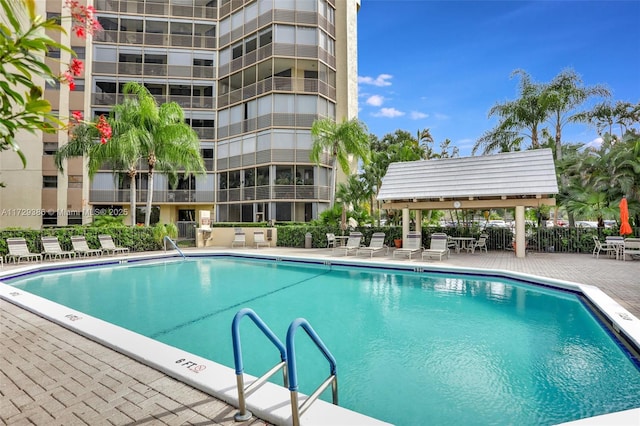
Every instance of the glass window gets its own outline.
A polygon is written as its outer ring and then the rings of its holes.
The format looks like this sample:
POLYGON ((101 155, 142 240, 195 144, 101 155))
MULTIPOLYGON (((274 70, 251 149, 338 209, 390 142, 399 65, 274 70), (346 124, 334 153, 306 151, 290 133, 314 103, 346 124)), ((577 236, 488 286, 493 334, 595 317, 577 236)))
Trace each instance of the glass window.
POLYGON ((291 221, 291 203, 276 203, 276 220, 279 221, 291 221))
POLYGON ((81 175, 69 175, 68 180, 68 188, 82 188, 83 180, 83 176, 81 175))
POLYGON ((56 226, 57 224, 57 212, 45 212, 42 216, 42 225, 45 226, 56 226))
POLYGON ((288 113, 292 114, 295 113, 295 99, 294 95, 286 95, 276 94, 274 97, 274 113, 288 113))
POLYGON ((43 188, 57 188, 57 176, 43 176, 43 188))
POLYGON ((297 107, 297 113, 302 114, 316 114, 317 110, 317 97, 313 96, 300 95, 296 97, 297 107))
POLYGON ((68 225, 82 225, 82 221, 83 215, 82 217, 82 212, 70 212, 68 216, 67 215, 68 225))
POLYGON ((284 43, 291 44, 295 43, 295 29, 293 26, 285 25, 276 25, 275 42, 278 43, 284 43))
POLYGON ((43 142, 43 155, 55 155, 58 149, 58 143, 56 142, 43 142))
POLYGON ((296 29, 296 44, 301 45, 310 45, 317 46, 317 36, 318 32, 316 28, 298 27, 296 29))

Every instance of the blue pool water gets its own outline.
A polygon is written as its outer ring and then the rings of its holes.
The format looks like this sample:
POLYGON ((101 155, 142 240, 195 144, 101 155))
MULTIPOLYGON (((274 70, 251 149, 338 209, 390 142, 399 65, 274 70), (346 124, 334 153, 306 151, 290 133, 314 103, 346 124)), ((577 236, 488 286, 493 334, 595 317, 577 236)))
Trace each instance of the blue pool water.
MULTIPOLYGON (((616 411, 640 407, 640 369, 627 352, 615 342, 576 295, 512 281, 478 277, 420 273, 406 271, 251 260, 222 257, 148 265, 114 266, 56 272, 22 278, 11 285, 233 368, 233 357, 230 328, 234 314, 243 307, 253 308, 284 342, 288 325, 297 317, 307 318, 337 359, 340 405, 398 425, 440 424, 510 424, 529 425, 554 424, 616 411)), ((279 354, 249 320, 241 324, 245 372, 259 376, 279 361, 279 354)), ((298 372, 301 392, 310 393, 328 376, 328 363, 303 333, 296 340, 298 372)))

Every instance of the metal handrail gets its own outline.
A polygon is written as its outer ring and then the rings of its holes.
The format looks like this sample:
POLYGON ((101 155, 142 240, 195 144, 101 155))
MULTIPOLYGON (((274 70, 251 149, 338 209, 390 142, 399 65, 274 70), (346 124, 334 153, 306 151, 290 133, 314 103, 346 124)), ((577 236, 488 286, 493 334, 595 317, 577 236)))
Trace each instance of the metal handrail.
POLYGON ((165 250, 166 252, 166 242, 169 241, 170 243, 178 252, 183 258, 184 259, 186 259, 186 257, 183 252, 179 249, 177 245, 169 236, 165 236, 163 239, 165 250))
POLYGON ((239 411, 234 416, 235 421, 244 421, 248 420, 252 417, 252 413, 246 409, 246 397, 265 382, 281 368, 283 371, 283 379, 285 388, 289 385, 287 373, 287 352, 285 346, 257 314, 251 308, 244 308, 237 312, 232 323, 232 337, 234 357, 235 370, 237 382, 239 411), (239 325, 240 321, 244 316, 248 316, 278 349, 281 357, 281 362, 277 364, 262 376, 257 379, 245 388, 243 376, 244 369, 243 364, 240 338, 239 325))
POLYGON ((336 365, 336 361, 327 347, 310 325, 304 318, 298 318, 291 323, 287 332, 286 343, 287 352, 289 359, 287 367, 289 378, 289 388, 291 397, 292 413, 292 420, 293 426, 299 426, 300 422, 300 417, 331 383, 332 389, 333 404, 338 406, 338 395, 336 365), (302 327, 320 350, 328 361, 330 366, 330 374, 328 378, 306 399, 302 405, 298 406, 298 382, 296 366, 295 347, 294 342, 295 332, 300 327, 302 327))

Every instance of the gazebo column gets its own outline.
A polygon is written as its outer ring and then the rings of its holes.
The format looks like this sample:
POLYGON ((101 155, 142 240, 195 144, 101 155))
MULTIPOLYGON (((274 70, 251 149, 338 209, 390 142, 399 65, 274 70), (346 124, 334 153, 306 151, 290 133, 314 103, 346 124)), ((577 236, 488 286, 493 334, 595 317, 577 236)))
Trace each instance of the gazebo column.
POLYGON ((409 208, 403 208, 402 211, 402 238, 404 239, 409 234, 410 228, 410 219, 409 208))
POLYGON ((415 211, 416 223, 415 231, 419 232, 422 236, 422 210, 419 209, 415 211))
POLYGON ((515 206, 515 221, 516 243, 515 251, 516 257, 520 258, 524 258, 526 250, 525 219, 525 206, 515 206))

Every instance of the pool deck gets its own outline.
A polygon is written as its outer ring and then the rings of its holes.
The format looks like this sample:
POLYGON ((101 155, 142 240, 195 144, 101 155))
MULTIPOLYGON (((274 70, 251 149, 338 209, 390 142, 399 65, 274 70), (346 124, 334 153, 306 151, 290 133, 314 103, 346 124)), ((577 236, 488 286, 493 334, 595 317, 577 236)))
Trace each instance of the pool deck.
MULTIPOLYGON (((0 304, 1 327, 0 332, 0 421, 5 424, 18 425, 93 425, 100 424, 135 425, 139 424, 178 425, 189 424, 212 425, 266 425, 264 421, 253 418, 246 422, 234 422, 235 408, 211 396, 173 379, 158 371, 1 299, 0 304)), ((391 256, 377 255, 371 260, 404 264, 437 265, 511 271, 597 286, 636 317, 640 318, 640 261, 619 261, 605 257, 598 259, 586 254, 528 253, 526 258, 516 258, 512 252, 469 253, 454 254, 442 261, 392 260, 391 256)), ((346 258, 342 256, 334 257, 330 249, 246 248, 232 251, 269 254, 304 256, 327 259, 346 258)), ((7 272, 16 267, 12 265, 5 265, 0 272, 7 272)))

